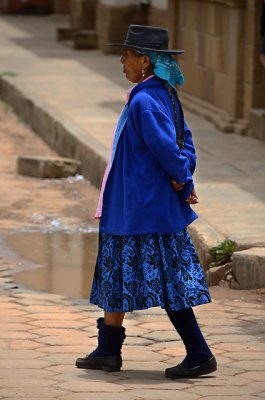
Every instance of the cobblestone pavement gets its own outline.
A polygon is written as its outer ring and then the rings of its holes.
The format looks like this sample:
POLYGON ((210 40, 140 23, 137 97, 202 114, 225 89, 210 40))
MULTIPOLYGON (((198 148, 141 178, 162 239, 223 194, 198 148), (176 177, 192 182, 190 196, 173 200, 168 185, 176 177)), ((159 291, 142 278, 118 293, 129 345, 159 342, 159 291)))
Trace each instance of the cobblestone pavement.
POLYGON ((265 398, 265 307, 262 292, 234 291, 221 287, 212 289, 213 303, 195 309, 199 322, 218 361, 219 368, 216 374, 199 379, 172 381, 164 377, 164 369, 179 362, 184 356, 183 346, 163 311, 155 308, 147 311, 128 314, 125 322, 127 337, 123 350, 124 367, 120 373, 112 373, 75 369, 75 358, 92 350, 96 343, 95 319, 101 315, 98 309, 84 301, 76 300, 59 295, 25 289, 13 281, 12 272, 27 266, 27 260, 21 260, 12 253, 7 253, 3 241, 7 235, 22 229, 38 232, 50 225, 51 218, 59 218, 63 224, 74 229, 88 223, 92 224, 90 208, 94 209, 97 193, 93 188, 81 181, 74 184, 64 179, 63 186, 58 182, 15 176, 15 156, 33 151, 37 154, 48 155, 52 152, 27 128, 17 123, 12 115, 0 109, 1 133, 0 185, 5 191, 1 199, 0 218, 1 235, 0 280, 0 338, 0 399, 33 400, 94 400, 123 400, 127 399, 168 400, 179 398, 183 400, 245 400, 265 398), (34 223, 32 215, 40 212, 51 217, 34 223))

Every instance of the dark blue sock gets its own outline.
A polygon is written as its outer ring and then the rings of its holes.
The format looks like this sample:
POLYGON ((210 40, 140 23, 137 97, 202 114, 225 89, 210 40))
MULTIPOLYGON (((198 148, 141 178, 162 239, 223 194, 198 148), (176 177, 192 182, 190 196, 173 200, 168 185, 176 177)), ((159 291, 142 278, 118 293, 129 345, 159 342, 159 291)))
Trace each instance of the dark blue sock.
POLYGON ((193 368, 209 360, 213 356, 203 336, 198 324, 192 308, 189 308, 178 311, 174 311, 166 310, 167 314, 181 338, 185 346, 187 353, 187 355, 185 359, 189 368, 193 368))
POLYGON ((125 333, 125 328, 121 327, 117 327, 106 325, 104 323, 104 319, 100 317, 97 321, 97 327, 99 331, 98 334, 98 346, 90 355, 90 357, 104 357, 116 355, 120 355, 123 342, 126 336, 125 333))

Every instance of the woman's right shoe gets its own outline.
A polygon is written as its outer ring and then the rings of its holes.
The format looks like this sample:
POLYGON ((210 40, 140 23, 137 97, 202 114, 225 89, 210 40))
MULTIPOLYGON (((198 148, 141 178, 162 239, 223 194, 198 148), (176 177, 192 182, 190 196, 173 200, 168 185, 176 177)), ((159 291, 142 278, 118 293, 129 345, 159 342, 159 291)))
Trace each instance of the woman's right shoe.
POLYGON ((122 359, 120 355, 107 356, 103 357, 93 357, 89 355, 88 355, 83 358, 78 358, 76 361, 76 367, 86 369, 93 369, 102 370, 110 372, 120 371, 120 370, 122 366, 122 359))
POLYGON ((209 374, 215 372, 217 369, 217 363, 215 357, 213 356, 207 361, 193 368, 188 368, 187 362, 185 359, 178 365, 174 367, 168 368, 165 371, 165 376, 172 379, 185 379, 196 378, 200 376, 209 374))

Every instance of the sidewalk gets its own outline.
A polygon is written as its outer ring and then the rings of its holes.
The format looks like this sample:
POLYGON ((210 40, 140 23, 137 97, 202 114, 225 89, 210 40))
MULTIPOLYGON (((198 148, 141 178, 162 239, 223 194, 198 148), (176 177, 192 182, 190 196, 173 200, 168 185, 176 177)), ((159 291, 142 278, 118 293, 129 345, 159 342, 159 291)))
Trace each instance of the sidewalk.
MULTIPOLYGON (((106 56, 96 51, 77 52, 72 50, 67 44, 56 43, 55 38, 56 27, 67 24, 66 18, 57 16, 41 17, 2 17, 0 21, 0 72, 14 73, 15 76, 2 75, 2 97, 14 107, 17 112, 62 155, 75 156, 82 161, 85 174, 98 188, 108 156, 112 133, 125 97, 128 85, 123 75, 118 56, 106 56)), ((257 140, 232 134, 225 134, 215 129, 212 124, 186 111, 186 118, 193 132, 198 154, 198 165, 195 180, 200 202, 196 209, 200 217, 191 227, 192 234, 202 248, 212 246, 225 237, 236 241, 238 250, 265 246, 265 214, 264 210, 265 164, 265 145, 257 140)))

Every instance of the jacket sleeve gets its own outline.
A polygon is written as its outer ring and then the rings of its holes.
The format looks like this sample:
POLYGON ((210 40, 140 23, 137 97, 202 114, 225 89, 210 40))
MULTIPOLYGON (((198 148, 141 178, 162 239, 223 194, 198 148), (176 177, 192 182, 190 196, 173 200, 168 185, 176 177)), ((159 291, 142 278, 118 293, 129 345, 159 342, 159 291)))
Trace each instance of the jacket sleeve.
MULTIPOLYGON (((176 136, 174 123, 171 119, 165 112, 160 111, 144 110, 140 116, 140 127, 144 141, 154 155, 171 178, 175 179, 179 183, 185 183, 184 188, 178 192, 184 200, 189 196, 194 186, 192 177, 192 173, 194 166, 193 156, 189 154, 188 150, 182 154, 176 142, 176 136)), ((192 148, 190 139, 186 138, 190 146, 192 148)))
POLYGON ((195 171, 196 165, 196 157, 195 148, 193 143, 191 130, 189 128, 185 120, 184 125, 185 137, 184 148, 185 146, 184 150, 181 151, 181 154, 188 158, 190 163, 190 173, 193 175, 195 171))

